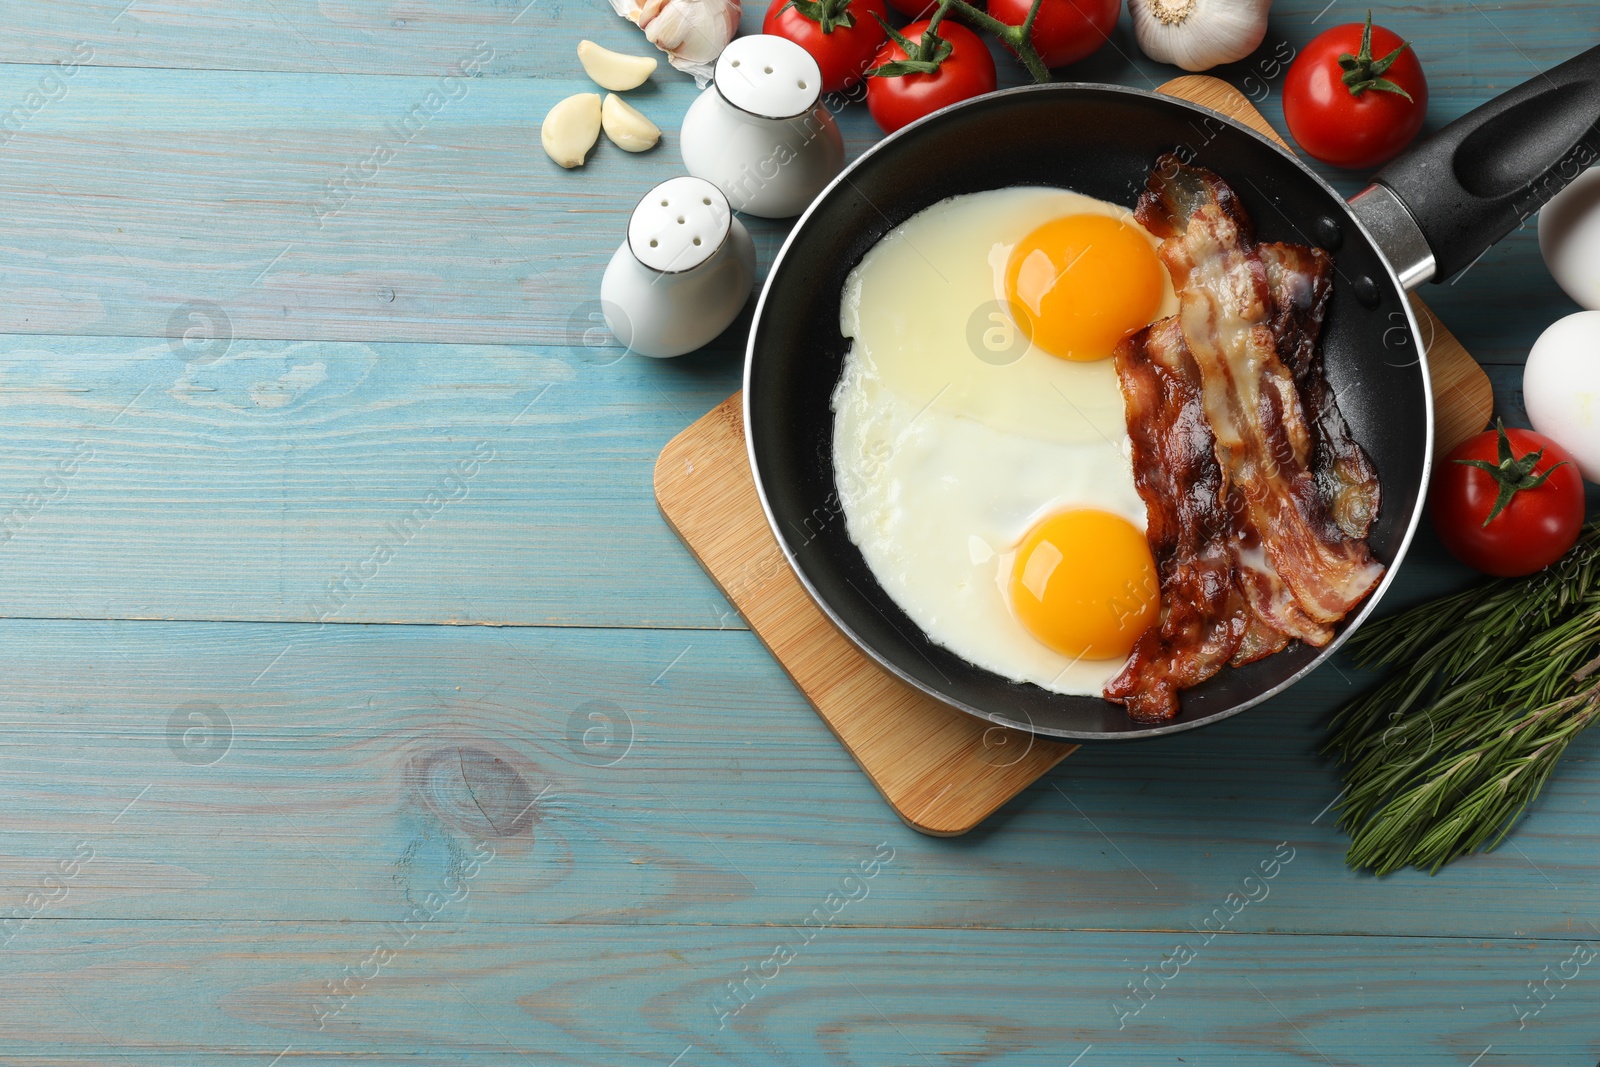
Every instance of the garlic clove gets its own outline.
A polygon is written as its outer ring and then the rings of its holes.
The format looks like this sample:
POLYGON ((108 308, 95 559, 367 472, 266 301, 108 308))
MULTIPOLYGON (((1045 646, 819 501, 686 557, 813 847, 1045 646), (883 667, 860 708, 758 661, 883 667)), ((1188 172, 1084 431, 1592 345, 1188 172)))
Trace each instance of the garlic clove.
POLYGON ((714 61, 738 31, 742 0, 611 0, 613 9, 643 30, 647 40, 668 54, 670 65, 693 76, 702 89, 711 83, 714 61))
POLYGON ((541 126, 541 143, 550 158, 565 169, 583 165, 587 154, 597 141, 600 133, 602 107, 600 94, 584 93, 571 96, 557 103, 546 115, 541 126))
POLYGON ((1171 63, 1189 71, 1197 72, 1242 59, 1258 48, 1265 36, 1271 0, 1127 0, 1136 39, 1147 56, 1159 62, 1171 63))
POLYGON ((631 153, 647 151, 658 143, 661 133, 660 129, 649 119, 615 94, 608 94, 602 106, 601 117, 602 125, 608 138, 620 148, 631 153))
POLYGON ((636 88, 649 78, 659 64, 654 57, 629 55, 608 50, 588 40, 581 40, 577 47, 579 61, 590 78, 603 88, 613 91, 624 91, 636 88))

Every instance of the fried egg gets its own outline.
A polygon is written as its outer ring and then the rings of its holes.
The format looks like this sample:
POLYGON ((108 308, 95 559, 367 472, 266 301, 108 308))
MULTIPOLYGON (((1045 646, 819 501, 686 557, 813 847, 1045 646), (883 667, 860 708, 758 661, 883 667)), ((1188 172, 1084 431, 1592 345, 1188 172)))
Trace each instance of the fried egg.
POLYGON ((885 235, 850 273, 842 295, 841 332, 853 342, 833 397, 835 478, 849 536, 886 592, 934 642, 997 675, 1064 693, 1095 694, 1120 670, 1134 641, 1158 616, 1156 570, 1145 539, 1146 509, 1134 486, 1121 392, 1110 354, 1125 335, 1176 310, 1177 302, 1153 239, 1125 208, 1061 189, 1017 187, 953 197, 920 212, 885 235))

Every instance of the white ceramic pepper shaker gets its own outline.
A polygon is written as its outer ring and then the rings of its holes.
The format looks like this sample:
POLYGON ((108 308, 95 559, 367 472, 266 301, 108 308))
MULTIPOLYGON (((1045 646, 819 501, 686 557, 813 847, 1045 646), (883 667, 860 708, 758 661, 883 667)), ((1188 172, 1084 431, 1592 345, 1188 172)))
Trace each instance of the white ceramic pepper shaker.
POLYGON ((773 35, 753 35, 735 39, 720 53, 711 84, 691 105, 682 124, 680 146, 687 171, 717 184, 737 211, 770 218, 797 216, 843 168, 843 140, 831 112, 820 104, 822 78, 817 62, 800 45, 773 35))
POLYGON ((650 357, 673 357, 695 350, 716 338, 737 316, 749 297, 755 277, 755 248, 747 229, 733 216, 728 200, 716 186, 701 178, 684 175, 659 184, 641 200, 630 217, 626 238, 609 262, 601 284, 602 311, 613 335, 628 349, 650 357))

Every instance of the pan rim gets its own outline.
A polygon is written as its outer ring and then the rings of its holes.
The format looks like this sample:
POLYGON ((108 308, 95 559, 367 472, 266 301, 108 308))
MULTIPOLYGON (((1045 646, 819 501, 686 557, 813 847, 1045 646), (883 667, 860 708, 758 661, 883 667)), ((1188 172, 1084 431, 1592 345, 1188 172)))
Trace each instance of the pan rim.
POLYGON ((944 705, 991 723, 1045 737, 1077 741, 1135 741, 1185 732, 1231 718, 1289 689, 1327 662, 1370 615, 1387 592, 1406 557, 1423 514, 1432 469, 1435 434, 1435 415, 1430 369, 1415 309, 1382 247, 1341 195, 1285 146, 1233 118, 1187 100, 1153 91, 1107 83, 1062 82, 1019 86, 965 100, 928 114, 876 142, 850 163, 813 199, 791 228, 769 268, 756 304, 746 345, 741 401, 746 456, 763 514, 788 566, 814 604, 858 650, 899 680, 944 705), (1425 426, 1425 450, 1420 477, 1421 489, 1391 563, 1377 586, 1333 638, 1308 664, 1269 689, 1237 704, 1195 720, 1113 732, 1052 729, 977 707, 936 689, 899 667, 865 640, 834 610, 805 573, 770 504, 755 449, 749 400, 758 332, 773 282, 795 242, 818 207, 864 163, 895 140, 963 108, 989 103, 997 98, 1042 92, 1075 92, 1098 91, 1131 96, 1190 111, 1229 125, 1278 153, 1345 208, 1345 220, 1359 230, 1375 250, 1393 292, 1400 294, 1406 321, 1417 347, 1417 366, 1422 378, 1425 426))

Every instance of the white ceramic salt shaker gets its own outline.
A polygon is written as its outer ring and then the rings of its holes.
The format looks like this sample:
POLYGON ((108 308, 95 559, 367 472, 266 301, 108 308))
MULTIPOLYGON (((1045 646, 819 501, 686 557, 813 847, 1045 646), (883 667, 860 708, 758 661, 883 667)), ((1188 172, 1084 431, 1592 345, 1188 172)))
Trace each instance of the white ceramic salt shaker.
POLYGON ((733 216, 728 200, 715 185, 699 177, 681 176, 659 184, 641 200, 630 217, 626 238, 609 262, 601 284, 602 311, 613 335, 628 349, 650 357, 673 357, 695 350, 716 338, 737 316, 749 297, 755 277, 755 248, 747 229, 733 216))
POLYGON ((799 45, 775 35, 753 35, 735 39, 721 52, 714 69, 713 83, 690 106, 681 129, 681 152, 687 171, 721 187, 735 210, 769 218, 786 218, 799 214, 842 169, 844 158, 843 140, 831 112, 820 104, 822 77, 816 60, 799 45))

